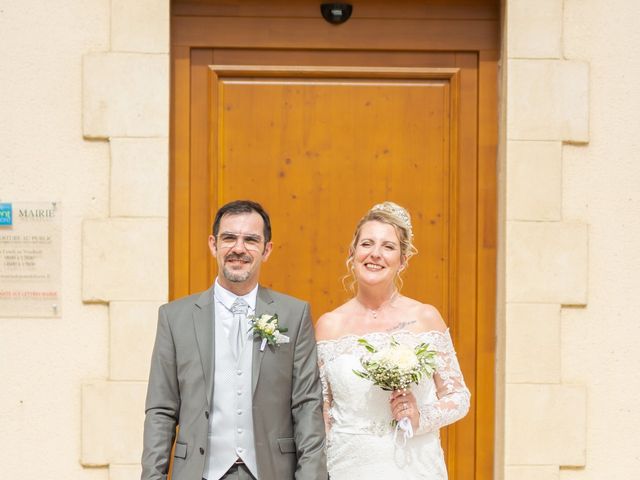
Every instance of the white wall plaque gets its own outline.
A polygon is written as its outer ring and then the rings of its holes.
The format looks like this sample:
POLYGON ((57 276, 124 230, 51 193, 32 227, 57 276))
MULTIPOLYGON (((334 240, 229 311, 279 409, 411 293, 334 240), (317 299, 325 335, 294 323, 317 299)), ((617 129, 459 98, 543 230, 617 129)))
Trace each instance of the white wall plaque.
POLYGON ((61 291, 61 206, 58 202, 1 202, 0 207, 0 317, 60 317, 61 291))

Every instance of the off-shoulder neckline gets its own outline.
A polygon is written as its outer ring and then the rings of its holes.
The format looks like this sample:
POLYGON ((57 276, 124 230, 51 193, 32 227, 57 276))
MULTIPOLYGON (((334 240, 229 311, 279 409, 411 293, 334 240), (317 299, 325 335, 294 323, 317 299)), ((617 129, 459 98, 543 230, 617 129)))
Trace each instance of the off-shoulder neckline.
POLYGON ((450 334, 448 327, 443 331, 437 330, 435 329, 418 332, 414 332, 407 329, 402 329, 392 332, 380 331, 376 331, 359 334, 346 334, 336 338, 317 341, 317 345, 337 343, 345 340, 351 338, 359 339, 377 335, 380 335, 389 337, 400 334, 407 334, 415 337, 419 337, 423 335, 428 335, 435 334, 444 336, 450 334))

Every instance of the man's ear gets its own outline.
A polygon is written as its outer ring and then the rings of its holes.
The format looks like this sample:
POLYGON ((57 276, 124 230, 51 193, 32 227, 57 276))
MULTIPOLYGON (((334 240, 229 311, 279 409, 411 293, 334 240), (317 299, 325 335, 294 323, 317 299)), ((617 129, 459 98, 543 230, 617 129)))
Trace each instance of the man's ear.
POLYGON ((215 257, 217 253, 216 240, 214 236, 213 235, 209 235, 208 240, 208 245, 212 255, 215 257))
POLYGON ((270 241, 265 244, 265 247, 262 255, 263 257, 263 262, 266 262, 271 254, 273 245, 271 241, 270 241))

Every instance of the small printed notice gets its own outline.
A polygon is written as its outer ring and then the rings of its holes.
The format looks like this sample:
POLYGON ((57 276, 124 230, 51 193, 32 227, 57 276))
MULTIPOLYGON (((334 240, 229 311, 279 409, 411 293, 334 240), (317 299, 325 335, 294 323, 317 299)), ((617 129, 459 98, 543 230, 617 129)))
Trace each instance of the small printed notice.
POLYGON ((61 300, 61 205, 56 202, 0 202, 0 317, 59 317, 61 300))

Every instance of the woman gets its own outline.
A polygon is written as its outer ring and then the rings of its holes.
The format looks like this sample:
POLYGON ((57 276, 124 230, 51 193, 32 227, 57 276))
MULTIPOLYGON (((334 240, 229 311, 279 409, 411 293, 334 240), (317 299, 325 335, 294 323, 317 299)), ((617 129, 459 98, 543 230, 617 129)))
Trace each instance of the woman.
POLYGON ((436 308, 401 295, 399 274, 407 267, 409 259, 416 251, 412 243, 412 229, 408 211, 390 201, 375 206, 359 221, 350 247, 347 265, 355 285, 355 297, 333 311, 325 314, 318 321, 316 329, 321 377, 323 385, 325 422, 327 433, 327 452, 329 473, 332 480, 353 479, 419 479, 440 480, 448 478, 439 437, 439 429, 463 417, 468 412, 470 396, 463 379, 447 327, 436 308), (378 348, 388 345, 393 337, 397 342, 413 347, 424 342, 436 351, 436 370, 433 376, 424 376, 418 384, 405 391, 387 392, 354 374, 353 370, 362 370, 360 360, 366 349, 357 342, 362 337, 378 348), (394 432, 392 420, 400 421, 405 417, 410 420, 414 436, 407 438, 394 432))

